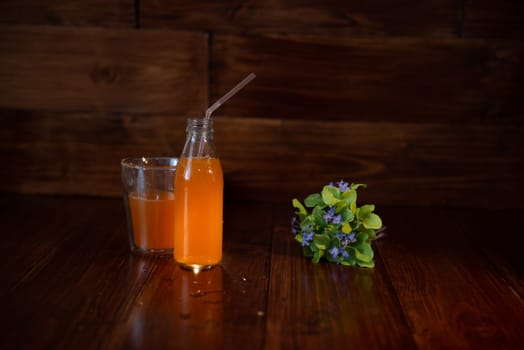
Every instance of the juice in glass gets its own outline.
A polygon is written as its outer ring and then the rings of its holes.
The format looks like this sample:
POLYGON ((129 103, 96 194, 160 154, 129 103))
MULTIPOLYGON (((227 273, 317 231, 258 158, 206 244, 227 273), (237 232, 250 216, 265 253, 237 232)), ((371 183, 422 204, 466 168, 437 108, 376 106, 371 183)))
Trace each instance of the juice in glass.
POLYGON ((211 157, 182 157, 178 163, 175 179, 175 208, 174 257, 176 261, 184 267, 196 270, 200 270, 209 268, 220 263, 222 256, 223 194, 223 174, 219 159, 211 157))
POLYGON ((133 229, 134 242, 138 249, 151 250, 169 249, 173 248, 174 216, 174 192, 165 192, 153 192, 141 194, 133 193, 129 193, 129 204, 133 229))
POLYGON ((123 201, 127 222, 130 251, 138 254, 171 255, 173 251, 174 231, 174 187, 177 158, 173 157, 130 157, 121 160, 123 193, 123 201))

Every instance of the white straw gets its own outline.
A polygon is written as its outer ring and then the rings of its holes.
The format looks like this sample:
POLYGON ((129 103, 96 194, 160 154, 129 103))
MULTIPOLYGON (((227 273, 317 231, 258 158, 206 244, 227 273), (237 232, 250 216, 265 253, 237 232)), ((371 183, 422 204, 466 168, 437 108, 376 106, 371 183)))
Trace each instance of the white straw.
POLYGON ((246 78, 239 83, 227 93, 207 109, 205 113, 205 118, 207 119, 211 117, 211 114, 235 94, 252 80, 257 76, 253 73, 250 73, 246 78))

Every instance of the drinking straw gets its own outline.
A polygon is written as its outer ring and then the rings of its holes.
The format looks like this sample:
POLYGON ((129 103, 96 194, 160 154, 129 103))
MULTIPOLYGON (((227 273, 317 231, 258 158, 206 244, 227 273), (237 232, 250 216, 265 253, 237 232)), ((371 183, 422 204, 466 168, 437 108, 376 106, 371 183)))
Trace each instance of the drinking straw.
MULTIPOLYGON (((252 80, 257 76, 253 73, 250 74, 223 96, 206 110, 205 115, 205 119, 208 120, 211 116, 211 114, 235 94, 252 80)), ((204 144, 202 139, 198 146, 197 154, 198 158, 202 156, 203 152, 204 144)))
POLYGON ((227 93, 223 96, 206 110, 205 114, 205 118, 207 119, 211 117, 211 114, 235 94, 252 80, 257 76, 254 73, 250 73, 249 75, 240 82, 227 93))

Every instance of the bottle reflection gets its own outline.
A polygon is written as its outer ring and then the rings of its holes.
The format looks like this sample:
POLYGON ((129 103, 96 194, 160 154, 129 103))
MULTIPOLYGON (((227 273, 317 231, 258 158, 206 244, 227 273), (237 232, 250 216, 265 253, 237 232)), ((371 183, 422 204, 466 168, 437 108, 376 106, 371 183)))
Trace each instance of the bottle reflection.
POLYGON ((127 332, 122 333, 125 339, 123 345, 128 348, 166 348, 195 349, 204 348, 213 349, 220 348, 224 343, 223 330, 223 304, 224 300, 223 279, 223 269, 219 265, 210 270, 195 273, 177 266, 171 259, 160 264, 142 290, 130 315, 127 332))
POLYGON ((174 308, 178 318, 178 322, 176 322, 176 332, 180 335, 175 345, 181 348, 216 348, 223 343, 223 303, 224 299, 223 280, 223 272, 222 267, 218 266, 213 269, 196 273, 179 268, 179 279, 175 280, 174 299, 175 301, 174 308))

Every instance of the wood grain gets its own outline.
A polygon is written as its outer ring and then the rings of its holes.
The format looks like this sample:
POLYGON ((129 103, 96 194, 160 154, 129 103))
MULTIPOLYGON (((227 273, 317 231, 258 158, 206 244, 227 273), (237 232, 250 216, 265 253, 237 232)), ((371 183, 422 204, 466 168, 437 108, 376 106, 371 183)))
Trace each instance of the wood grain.
POLYGON ((293 211, 287 207, 279 206, 275 221, 275 232, 273 238, 270 281, 268 300, 267 349, 275 349, 306 348, 304 349, 333 348, 414 349, 414 341, 380 259, 376 258, 377 264, 376 269, 350 268, 339 265, 323 263, 315 265, 309 260, 303 258, 300 245, 294 240, 289 228, 289 222, 293 211))
POLYGON ((4 331, 11 336, 2 338, 2 348, 34 348, 39 347, 68 348, 81 346, 94 348, 101 345, 103 336, 125 313, 126 300, 133 300, 140 287, 151 272, 148 268, 152 261, 137 262, 129 259, 127 236, 124 225, 122 201, 94 199, 83 201, 71 198, 32 198, 21 201, 19 197, 3 197, 0 204, 3 213, 20 213, 24 218, 18 221, 14 215, 7 214, 1 218, 9 226, 19 225, 23 230, 13 230, 8 239, 2 238, 2 244, 9 242, 11 250, 9 259, 2 258, 2 270, 6 267, 5 276, 17 277, 8 279, 6 289, 2 288, 3 309, 1 322, 4 331), (39 334, 34 337, 27 334, 39 334))
POLYGON ((524 97, 520 87, 523 77, 524 47, 521 42, 491 42, 480 40, 369 37, 365 38, 331 37, 320 37, 289 34, 269 37, 228 35, 217 34, 213 38, 211 76, 211 97, 214 101, 249 72, 254 71, 258 77, 237 96, 216 112, 215 114, 238 117, 285 118, 347 120, 364 120, 430 122, 485 122, 522 121, 524 117, 517 103, 524 97))
POLYGON ((170 259, 159 260, 153 275, 144 285, 125 322, 121 324, 107 341, 107 348, 204 348, 208 349, 241 348, 250 343, 256 346, 264 342, 265 316, 272 226, 273 220, 271 206, 267 204, 237 203, 230 203, 225 207, 224 228, 224 253, 222 265, 214 269, 196 274, 181 269, 170 259), (257 220, 252 220, 247 213, 258 212, 257 220))
POLYGON ((516 229, 521 215, 520 210, 505 210, 503 215, 505 219, 501 219, 501 214, 497 212, 498 215, 488 215, 479 221, 475 213, 467 211, 460 211, 460 215, 462 223, 460 227, 469 241, 469 244, 482 253, 487 259, 497 273, 505 279, 507 286, 511 288, 519 295, 521 299, 524 299, 524 280, 519 277, 524 276, 524 262, 521 257, 521 251, 520 247, 521 235, 520 230, 516 229))
POLYGON ((206 107, 208 99, 207 90, 207 36, 202 33, 143 31, 87 28, 59 28, 47 27, 5 26, 0 28, 0 107, 29 110, 81 111, 128 112, 167 112, 185 114, 191 113, 200 114, 206 107))
POLYGON ((97 0, 87 1, 75 0, 71 1, 67 0, 48 0, 44 1, 34 0, 2 0, 0 3, 0 23, 17 24, 72 25, 81 25, 115 27, 125 27, 130 28, 135 26, 135 12, 134 5, 132 0, 97 0))
POLYGON ((206 346, 214 350, 222 347, 241 348, 248 340, 259 344, 263 342, 271 237, 273 222, 271 204, 235 203, 226 205, 224 219, 224 258, 221 267, 196 275, 178 268, 171 258, 154 258, 130 255, 121 200, 82 199, 67 197, 56 198, 8 196, 0 200, 2 219, 8 229, 0 241, 2 247, 11 249, 10 253, 1 258, 0 271, 4 273, 0 290, 3 310, 0 323, 9 336, 0 340, 2 348, 26 348, 43 347, 64 348, 142 348, 146 345, 151 348, 206 346), (256 222, 246 214, 252 211, 259 212, 256 222), (22 230, 10 231, 20 225, 22 230))
POLYGON ((450 206, 519 207, 522 193, 523 161, 521 142, 523 129, 511 127, 462 126, 438 124, 416 124, 337 122, 316 122, 300 120, 284 120, 228 119, 216 119, 216 141, 226 175, 226 188, 245 197, 288 200, 294 197, 304 198, 307 194, 319 191, 324 184, 341 179, 369 184, 369 188, 363 191, 362 200, 386 204, 446 205, 450 206))
POLYGON ((312 33, 330 35, 371 35, 452 36, 456 35, 460 21, 459 11, 461 3, 456 0, 415 2, 409 1, 393 4, 387 1, 364 2, 335 0, 318 2, 289 0, 240 2, 236 1, 195 1, 179 0, 174 1, 162 0, 142 0, 140 10, 142 25, 148 28, 155 27, 185 29, 256 33, 278 32, 301 33, 312 33))
MULTIPOLYGON (((474 238, 479 234, 492 234, 492 242, 501 239, 496 227, 484 226, 479 231, 477 223, 486 213, 476 213, 458 210, 441 210, 437 211, 412 208, 397 208, 382 211, 382 217, 387 226, 387 239, 377 242, 378 249, 383 259, 399 300, 414 334, 417 346, 424 349, 467 348, 486 347, 516 349, 524 345, 524 326, 522 316, 523 301, 503 276, 487 261, 474 240, 469 240, 466 235, 474 238)), ((492 211, 488 214, 499 220, 512 220, 507 211, 492 211)))
POLYGON ((523 348, 524 305, 516 287, 523 278, 513 270, 502 271, 498 265, 518 267, 519 249, 500 250, 503 241, 516 245, 519 233, 512 224, 522 216, 522 210, 492 210, 401 207, 382 207, 377 210, 388 227, 385 238, 376 242, 375 269, 348 268, 326 263, 315 265, 301 256, 300 245, 294 241, 288 226, 292 210, 288 204, 227 200, 224 213, 224 258, 221 267, 198 275, 179 269, 172 259, 137 256, 129 254, 122 201, 118 199, 97 199, 81 197, 66 197, 3 195, 0 199, 0 218, 5 232, 0 237, 0 249, 5 252, 0 258, 0 325, 4 331, 0 344, 1 349, 40 348, 67 349, 84 347, 89 349, 194 347, 243 349, 247 344, 256 349, 290 348, 353 347, 403 349, 410 348, 523 348), (493 260, 486 252, 505 252, 500 260, 493 260), (493 244, 484 244, 491 235, 493 244))
POLYGON ((0 170, 4 190, 14 192, 68 194, 84 194, 106 196, 121 196, 120 160, 126 157, 137 156, 178 156, 185 141, 185 118, 172 116, 158 117, 143 115, 93 113, 52 113, 8 112, 0 114, 3 125, 0 132, 2 142, 0 147, 2 161, 7 161, 11 166, 0 170))
POLYGON ((524 39, 524 23, 522 20, 524 13, 524 5, 521 1, 515 0, 508 0, 501 2, 497 2, 486 0, 465 1, 464 36, 469 37, 477 37, 497 39, 511 39, 520 40, 524 39))
MULTIPOLYGON (((522 208, 524 157, 521 141, 524 136, 524 130, 519 126, 461 125, 456 124, 337 122, 218 117, 215 123, 215 140, 224 170, 226 195, 232 198, 263 200, 301 198, 320 189, 326 183, 342 179, 369 184, 369 188, 363 191, 362 200, 380 204, 413 205, 431 205, 522 208)), ((59 113, 33 114, 3 113, 0 126, 0 161, 11 166, 0 168, 0 190, 4 192, 62 194, 84 194, 104 196, 121 196, 119 160, 127 156, 154 155, 179 155, 185 140, 185 121, 183 117, 155 115, 73 114, 59 113)))

